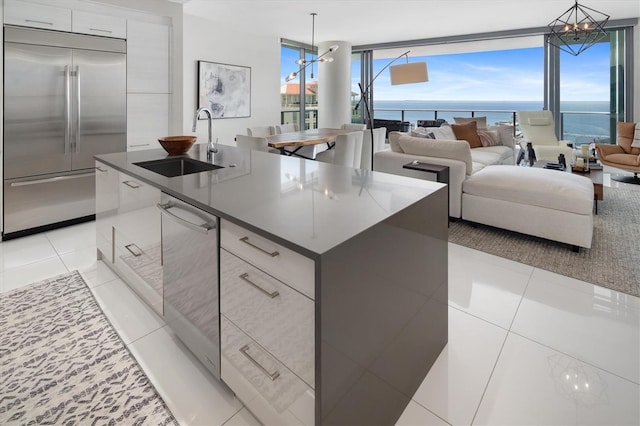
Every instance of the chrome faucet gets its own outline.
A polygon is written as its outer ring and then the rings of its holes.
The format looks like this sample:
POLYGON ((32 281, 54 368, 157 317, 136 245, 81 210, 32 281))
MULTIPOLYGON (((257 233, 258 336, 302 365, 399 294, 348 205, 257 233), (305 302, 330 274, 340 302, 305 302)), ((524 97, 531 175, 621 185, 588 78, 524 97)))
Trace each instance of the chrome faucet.
POLYGON ((211 157, 211 153, 218 153, 217 142, 217 138, 215 145, 212 139, 212 114, 211 110, 205 107, 201 107, 197 109, 194 115, 193 122, 192 131, 195 132, 198 120, 201 112, 204 111, 208 118, 208 129, 207 152, 207 158, 210 159, 211 157))

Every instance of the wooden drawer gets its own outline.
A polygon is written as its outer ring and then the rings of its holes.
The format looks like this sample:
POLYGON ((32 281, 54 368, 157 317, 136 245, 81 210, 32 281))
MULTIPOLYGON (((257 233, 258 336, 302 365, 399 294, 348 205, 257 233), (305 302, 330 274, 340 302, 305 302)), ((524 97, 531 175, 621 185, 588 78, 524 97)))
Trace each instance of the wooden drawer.
POLYGON ((221 299, 220 304, 222 313, 244 332, 249 335, 313 388, 315 388, 314 325, 314 302, 310 299, 267 274, 221 248, 220 266, 221 287, 220 291, 221 299))
POLYGON ((293 251, 230 222, 226 220, 221 220, 221 246, 230 252, 264 271, 312 299, 315 299, 314 278, 315 265, 314 261, 293 251))
POLYGON ((38 4, 31 4, 26 2, 15 0, 5 0, 4 9, 4 23, 22 26, 62 31, 71 31, 71 10, 62 8, 38 4))
POLYGON ((263 424, 272 425, 314 425, 315 407, 315 396, 314 391, 257 343, 235 326, 223 315, 221 315, 221 378, 236 394, 236 395, 263 424))
POLYGON ((124 18, 92 13, 83 11, 78 11, 74 10, 72 13, 72 32, 89 34, 101 36, 126 39, 126 19, 124 18))

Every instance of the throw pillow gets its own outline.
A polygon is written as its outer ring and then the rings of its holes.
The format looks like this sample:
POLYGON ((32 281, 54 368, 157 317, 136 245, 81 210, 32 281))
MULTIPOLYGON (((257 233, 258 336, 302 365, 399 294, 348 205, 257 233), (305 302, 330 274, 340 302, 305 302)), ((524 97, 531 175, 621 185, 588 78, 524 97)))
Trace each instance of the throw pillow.
POLYGON ((469 122, 464 124, 454 124, 451 126, 457 140, 464 140, 468 142, 471 148, 477 148, 483 146, 481 141, 478 135, 477 124, 474 120, 469 122))
POLYGON ((428 131, 434 134, 435 139, 456 140, 456 137, 450 125, 444 125, 440 127, 435 127, 427 128, 428 131))
POLYGON ((635 123, 621 122, 617 122, 617 143, 627 154, 634 153, 633 151, 639 148, 632 148, 636 124, 635 123))
POLYGON ((496 139, 498 145, 513 147, 514 143, 513 138, 514 138, 513 125, 496 125, 487 127, 489 130, 496 131, 498 135, 495 139, 496 139))
POLYGON ((640 148, 640 123, 637 123, 635 126, 635 130, 634 135, 633 142, 631 145, 632 148, 640 148))
POLYGON ((497 138, 497 131, 479 130, 477 132, 483 147, 494 146, 498 145, 497 138))
POLYGON ((477 128, 480 129, 487 129, 487 119, 486 115, 481 117, 470 117, 472 118, 464 117, 454 117, 454 120, 456 124, 464 124, 469 122, 474 121, 477 123, 477 128))
POLYGON ((416 128, 410 132, 410 135, 416 137, 427 138, 430 132, 429 132, 427 128, 419 127, 416 128))

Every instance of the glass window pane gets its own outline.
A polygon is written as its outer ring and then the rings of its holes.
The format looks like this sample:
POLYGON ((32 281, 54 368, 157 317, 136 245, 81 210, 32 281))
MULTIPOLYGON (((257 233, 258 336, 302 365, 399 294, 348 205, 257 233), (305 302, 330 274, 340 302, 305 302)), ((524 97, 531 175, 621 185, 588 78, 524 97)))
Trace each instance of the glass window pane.
POLYGON ((300 58, 300 50, 296 48, 281 46, 281 89, 280 93, 281 99, 281 124, 296 123, 300 123, 300 81, 299 77, 287 82, 286 79, 290 74, 299 70, 299 65, 294 62, 300 58))
POLYGON ((610 141, 611 81, 611 73, 610 58, 611 44, 608 40, 596 44, 585 50, 576 57, 561 50, 560 57, 560 83, 561 139, 570 141, 577 145, 606 142, 610 141))

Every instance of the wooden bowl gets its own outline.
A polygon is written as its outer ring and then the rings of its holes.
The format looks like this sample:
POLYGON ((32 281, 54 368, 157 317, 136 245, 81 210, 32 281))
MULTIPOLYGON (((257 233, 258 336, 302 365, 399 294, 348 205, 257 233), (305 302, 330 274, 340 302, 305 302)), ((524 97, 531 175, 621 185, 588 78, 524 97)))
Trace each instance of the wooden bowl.
POLYGON ((167 136, 158 139, 159 142, 164 149, 171 155, 179 155, 184 154, 190 149, 197 139, 197 136, 167 136))

